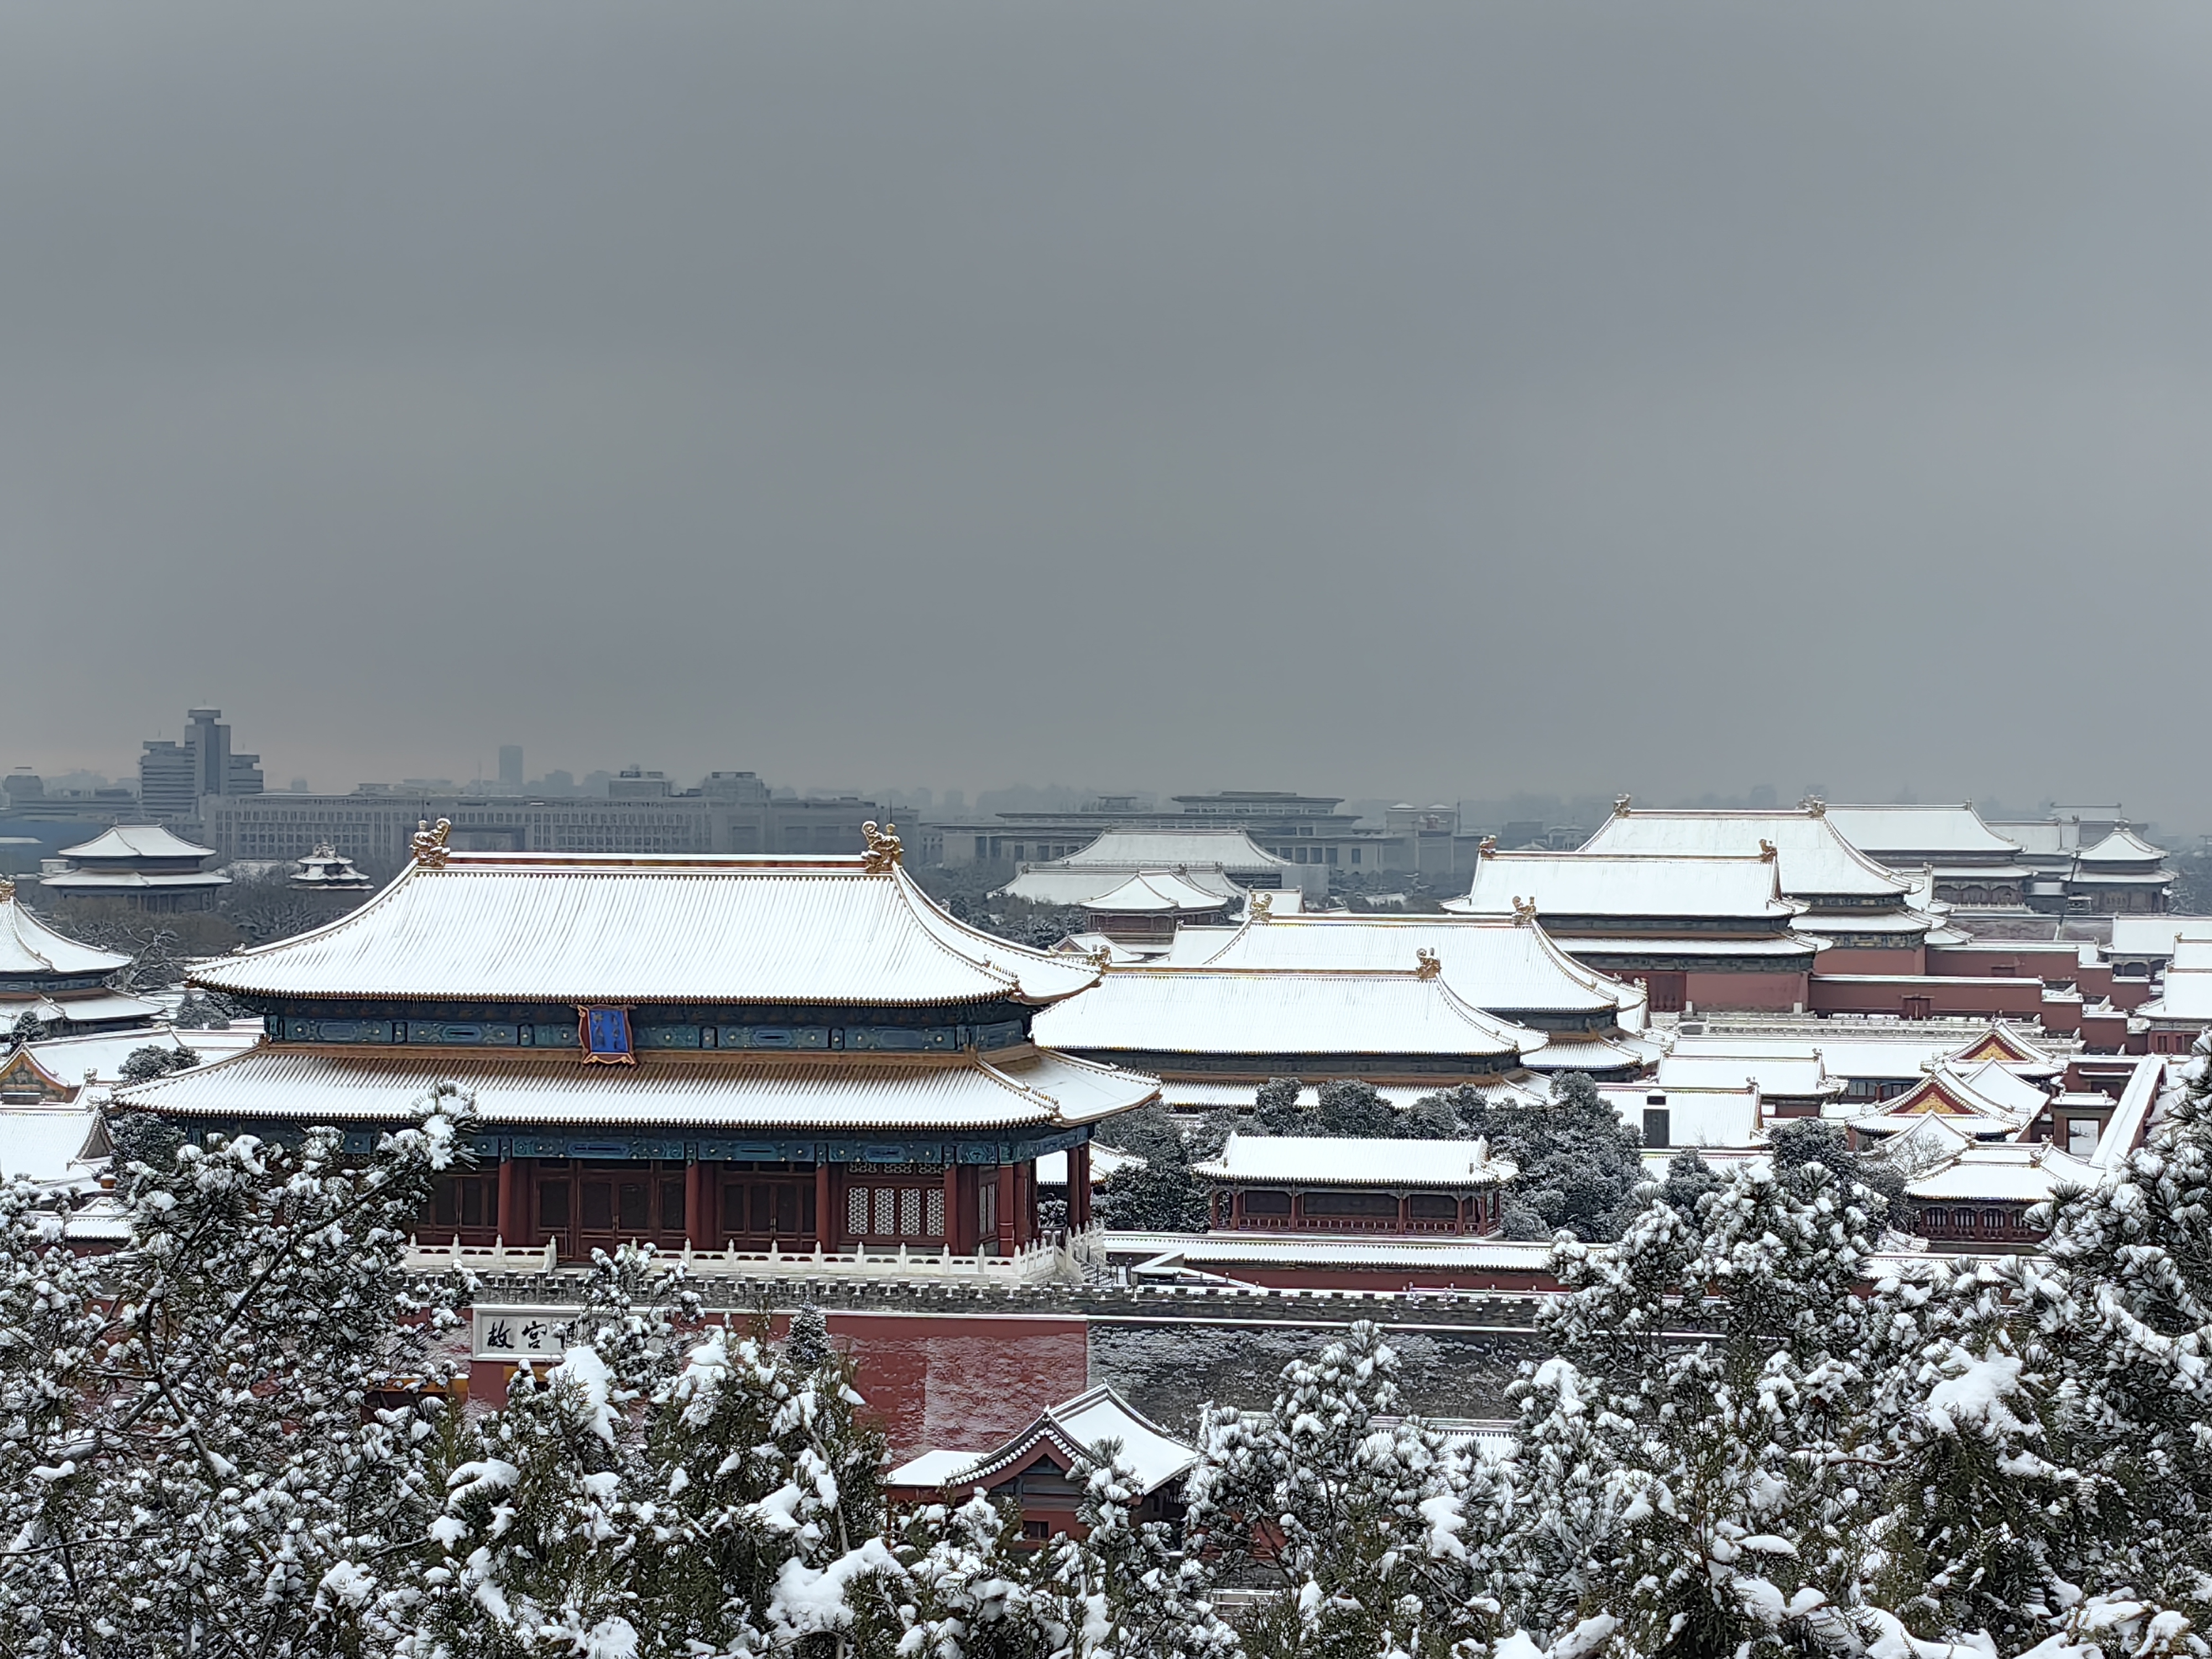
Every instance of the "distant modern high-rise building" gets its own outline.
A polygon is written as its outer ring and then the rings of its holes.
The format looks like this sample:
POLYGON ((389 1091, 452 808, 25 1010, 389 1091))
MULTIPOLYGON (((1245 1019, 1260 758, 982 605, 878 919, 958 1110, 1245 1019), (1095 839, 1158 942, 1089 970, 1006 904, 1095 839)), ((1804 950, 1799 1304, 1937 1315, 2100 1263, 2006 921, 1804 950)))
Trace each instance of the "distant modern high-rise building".
POLYGON ((191 820, 200 816, 200 800, 209 797, 258 796, 264 790, 258 755, 233 751, 229 727, 221 722, 221 709, 204 708, 188 710, 188 726, 182 742, 149 740, 144 743, 140 764, 140 805, 155 820, 191 820))
POLYGON ((520 744, 500 744, 498 750, 499 781, 503 788, 519 790, 522 788, 525 780, 523 750, 520 744))

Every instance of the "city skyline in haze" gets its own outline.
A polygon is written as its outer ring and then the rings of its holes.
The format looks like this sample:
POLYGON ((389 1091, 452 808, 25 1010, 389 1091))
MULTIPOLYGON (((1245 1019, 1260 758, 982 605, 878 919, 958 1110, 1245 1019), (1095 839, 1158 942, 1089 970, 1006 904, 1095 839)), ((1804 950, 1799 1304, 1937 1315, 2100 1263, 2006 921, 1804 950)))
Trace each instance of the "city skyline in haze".
POLYGON ((1361 798, 1729 794, 1818 779, 1833 799, 2112 799, 2183 834, 2212 828, 2195 619, 2212 599, 2210 224, 2187 211, 2212 151, 2212 17, 2194 8, 1668 6, 1094 7, 429 6, 280 13, 214 1, 184 13, 27 8, 1 35, 0 498, 11 596, 9 765, 120 772, 198 700, 222 705, 275 786, 496 773, 498 744, 521 742, 532 769, 747 768, 792 786, 1291 787, 1361 798))

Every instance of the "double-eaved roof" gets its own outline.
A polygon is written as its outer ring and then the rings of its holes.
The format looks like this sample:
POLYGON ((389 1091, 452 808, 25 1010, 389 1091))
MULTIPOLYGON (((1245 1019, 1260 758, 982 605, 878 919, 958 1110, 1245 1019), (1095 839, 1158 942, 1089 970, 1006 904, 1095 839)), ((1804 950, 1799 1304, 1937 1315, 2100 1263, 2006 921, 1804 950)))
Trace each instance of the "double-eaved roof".
POLYGON ((60 856, 71 860, 98 861, 125 860, 204 860, 213 855, 214 849, 185 841, 158 823, 115 824, 92 840, 63 849, 60 856))
POLYGON ((1510 1069, 1547 1041, 1543 1034, 1488 1015, 1457 997, 1440 976, 1410 966, 1407 971, 1115 968, 1106 970, 1096 988, 1040 1013, 1031 1026, 1036 1042, 1048 1048, 1088 1053, 1212 1055, 1355 1055, 1495 1059, 1500 1069, 1510 1069))
POLYGON ((1147 871, 1135 874, 1109 891, 1084 902, 1085 909, 1118 915, 1178 915, 1190 913, 1218 914, 1232 902, 1231 895, 1203 889, 1187 878, 1170 871, 1147 871))
POLYGON ((1764 810, 1648 810, 1623 807, 1598 829, 1581 849, 1589 854, 1758 857, 1770 846, 1776 851, 1780 890, 1796 899, 1840 896, 1903 900, 1911 890, 1911 881, 1876 862, 1847 842, 1826 817, 1810 807, 1764 810))
POLYGON ((48 927, 15 896, 12 883, 0 883, 0 979, 34 982, 108 974, 129 965, 131 957, 87 946, 48 927))
POLYGON ((928 1128, 975 1132, 1089 1124, 1152 1098, 1158 1087, 1150 1078, 1066 1056, 1024 1050, 1011 1058, 987 1060, 973 1053, 918 1064, 906 1055, 874 1063, 838 1056, 734 1064, 735 1057, 653 1055, 652 1063, 629 1066, 579 1066, 567 1054, 456 1052, 428 1066, 422 1056, 278 1045, 135 1086, 128 1091, 131 1107, 182 1119, 392 1123, 406 1121, 432 1081, 453 1081, 474 1098, 479 1120, 495 1128, 607 1127, 678 1131, 742 1127, 836 1134, 928 1128))
POLYGON ((228 994, 268 998, 693 1003, 809 1003, 850 1006, 944 1006, 1004 1000, 1042 1006, 1094 983, 1098 969, 1081 957, 1031 950, 968 927, 943 912, 897 867, 870 870, 860 858, 712 857, 455 853, 441 864, 415 864, 369 902, 321 929, 203 964, 191 981, 228 994))

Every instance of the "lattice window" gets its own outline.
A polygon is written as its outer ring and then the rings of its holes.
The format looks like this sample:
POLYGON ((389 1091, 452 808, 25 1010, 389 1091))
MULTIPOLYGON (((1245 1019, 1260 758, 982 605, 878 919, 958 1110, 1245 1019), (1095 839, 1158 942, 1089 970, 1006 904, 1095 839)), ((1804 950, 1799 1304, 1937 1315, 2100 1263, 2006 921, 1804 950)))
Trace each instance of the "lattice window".
POLYGON ((880 1237, 896 1236, 896 1188, 883 1188, 875 1190, 875 1235, 880 1237))
POLYGON ((927 1236, 942 1238, 946 1236, 945 1194, 941 1187, 927 1190, 927 1224, 924 1231, 927 1236))
POLYGON ((900 1232, 905 1237, 918 1237, 921 1231, 921 1189, 915 1188, 901 1188, 900 1232))
POLYGON ((856 1236, 863 1236, 868 1233, 869 1211, 869 1188, 855 1187, 848 1189, 848 1231, 856 1236))

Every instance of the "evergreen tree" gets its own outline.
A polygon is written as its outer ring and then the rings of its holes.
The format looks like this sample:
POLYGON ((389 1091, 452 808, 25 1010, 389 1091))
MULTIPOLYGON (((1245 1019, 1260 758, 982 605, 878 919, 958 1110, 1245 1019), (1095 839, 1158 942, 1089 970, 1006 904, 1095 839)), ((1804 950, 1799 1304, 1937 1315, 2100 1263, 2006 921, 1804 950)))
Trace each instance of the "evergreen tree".
POLYGON ((2082 1471, 2124 1493, 2124 1544, 2105 1559, 2102 1569, 2150 1600, 2203 1612, 2212 1602, 2212 1062, 2201 1036, 2187 1083, 2163 1098, 2149 1138, 2093 1191, 2062 1191, 2047 1208, 2048 1254, 2060 1274, 2033 1297, 2034 1335, 2054 1357, 2062 1387, 2060 1422, 2082 1471))
POLYGON ((413 1389, 441 1380, 428 1343, 453 1322, 450 1295, 411 1284, 404 1271, 408 1234, 438 1172, 454 1165, 471 1107, 460 1091, 441 1085, 414 1127, 386 1135, 365 1163, 342 1159, 336 1131, 313 1129, 295 1149, 251 1136, 181 1147, 167 1166, 131 1165, 120 1198, 131 1231, 125 1249, 82 1264, 58 1251, 56 1217, 32 1213, 20 1188, 0 1211, 0 1284, 9 1299, 0 1349, 0 1526, 13 1543, 0 1559, 0 1620, 10 1652, 37 1655, 358 1654, 390 1641, 410 1605, 397 1557, 412 1547, 439 1501, 429 1468, 442 1401, 413 1389))
POLYGON ((1363 1139, 1392 1138, 1401 1133, 1399 1115, 1372 1085, 1357 1079, 1338 1079, 1322 1085, 1318 1091, 1315 1132, 1326 1136, 1363 1139))
POLYGON ((1257 1132, 1269 1136, 1294 1136, 1315 1133, 1312 1114, 1300 1105, 1303 1084, 1296 1078, 1275 1078, 1262 1085, 1256 1093, 1254 1121, 1257 1132))
POLYGON ((1374 1324, 1359 1322, 1314 1357, 1285 1366, 1270 1412, 1252 1420, 1231 1409, 1211 1413, 1188 1488, 1188 1547, 1194 1553, 1242 1565, 1279 1591, 1244 1631, 1245 1650, 1255 1656, 1440 1655, 1497 1638, 1499 1603, 1486 1595, 1499 1495, 1488 1473, 1417 1419, 1395 1418, 1397 1359, 1374 1324))
POLYGON ((189 1048, 150 1044, 134 1049, 126 1056, 120 1073, 125 1083, 143 1083, 198 1066, 200 1057, 189 1048))
POLYGON ((794 1370, 808 1376, 820 1370, 834 1358, 825 1314, 817 1305, 809 1302, 796 1310, 791 1319, 784 1347, 784 1362, 794 1370))
POLYGON ((1626 1127, 1586 1074, 1568 1072, 1553 1079, 1550 1101, 1541 1103, 1495 1103, 1470 1085, 1424 1097, 1416 1110, 1451 1109, 1468 1138, 1482 1137, 1519 1171, 1504 1206, 1504 1230, 1509 1237, 1539 1238, 1565 1228, 1587 1242, 1614 1240, 1635 1209, 1637 1188, 1644 1182, 1638 1133, 1626 1127))

